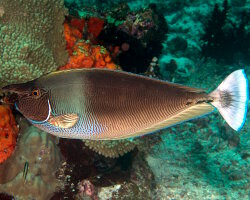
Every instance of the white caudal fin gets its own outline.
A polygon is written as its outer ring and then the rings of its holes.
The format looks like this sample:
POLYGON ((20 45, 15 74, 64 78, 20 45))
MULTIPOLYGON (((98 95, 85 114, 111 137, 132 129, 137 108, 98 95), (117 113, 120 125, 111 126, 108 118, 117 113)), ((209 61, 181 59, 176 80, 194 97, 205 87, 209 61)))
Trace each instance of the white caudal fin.
POLYGON ((212 103, 219 111, 220 113, 229 125, 231 127, 235 130, 238 131, 241 129, 244 124, 246 119, 248 100, 249 96, 248 81, 245 73, 244 70, 237 70, 232 73, 219 85, 217 89, 213 91, 210 95, 214 99, 212 103))

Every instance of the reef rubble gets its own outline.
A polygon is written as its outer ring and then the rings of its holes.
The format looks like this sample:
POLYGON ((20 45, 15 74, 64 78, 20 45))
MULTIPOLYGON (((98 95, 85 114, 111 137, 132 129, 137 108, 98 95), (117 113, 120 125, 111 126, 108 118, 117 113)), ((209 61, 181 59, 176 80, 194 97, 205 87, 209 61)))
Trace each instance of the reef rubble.
POLYGON ((34 199, 42 200, 49 199, 53 194, 58 187, 60 182, 56 178, 55 173, 60 165, 61 161, 61 157, 59 149, 56 144, 55 138, 44 132, 43 132, 32 126, 30 127, 23 119, 20 126, 21 127, 21 131, 17 145, 16 149, 11 157, 6 161, 0 165, 0 192, 2 192, 10 194, 21 200, 34 199), (27 164, 27 174, 24 169, 27 164))

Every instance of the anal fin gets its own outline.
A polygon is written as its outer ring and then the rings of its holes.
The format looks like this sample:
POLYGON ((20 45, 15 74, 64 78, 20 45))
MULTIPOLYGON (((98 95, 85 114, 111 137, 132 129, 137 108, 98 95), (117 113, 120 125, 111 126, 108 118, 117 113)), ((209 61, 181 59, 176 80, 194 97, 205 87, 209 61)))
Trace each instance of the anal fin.
POLYGON ((134 137, 142 135, 149 133, 165 128, 170 127, 174 125, 200 117, 210 113, 216 109, 211 105, 207 103, 201 103, 192 106, 188 108, 183 110, 175 115, 165 120, 146 128, 145 129, 131 134, 124 137, 122 138, 127 138, 134 137))
POLYGON ((51 125, 61 128, 66 128, 64 129, 71 128, 78 122, 79 118, 79 116, 77 114, 73 113, 71 114, 67 114, 56 116, 51 116, 48 121, 51 125))
POLYGON ((216 109, 211 105, 207 103, 199 103, 201 104, 197 104, 186 109, 176 115, 171 117, 165 121, 163 123, 164 126, 167 127, 187 121, 200 117, 204 116, 205 115, 210 113, 216 109))

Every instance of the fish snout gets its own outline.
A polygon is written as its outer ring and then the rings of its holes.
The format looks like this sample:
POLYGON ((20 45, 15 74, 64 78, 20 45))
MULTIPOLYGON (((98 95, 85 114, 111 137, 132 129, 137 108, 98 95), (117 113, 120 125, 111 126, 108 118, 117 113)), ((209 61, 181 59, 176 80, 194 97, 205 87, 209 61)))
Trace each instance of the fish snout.
POLYGON ((26 85, 24 84, 11 84, 13 85, 8 85, 3 87, 1 90, 4 92, 14 93, 18 94, 22 94, 27 93, 27 89, 28 89, 26 85))

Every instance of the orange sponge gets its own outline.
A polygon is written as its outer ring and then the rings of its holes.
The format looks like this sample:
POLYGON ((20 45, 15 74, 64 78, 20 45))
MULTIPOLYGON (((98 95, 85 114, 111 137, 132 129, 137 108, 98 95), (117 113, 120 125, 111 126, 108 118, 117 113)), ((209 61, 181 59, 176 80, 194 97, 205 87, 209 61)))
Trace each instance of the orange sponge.
POLYGON ((103 47, 98 45, 93 45, 89 42, 83 40, 79 40, 72 49, 72 55, 70 56, 68 64, 59 68, 61 70, 65 69, 80 68, 100 68, 117 69, 118 67, 112 60, 110 55, 108 51, 103 47))
POLYGON ((102 68, 115 69, 119 69, 119 66, 115 64, 112 60, 110 53, 103 47, 99 45, 94 45, 91 40, 83 40, 84 28, 88 27, 88 33, 84 33, 91 35, 95 38, 99 35, 104 25, 104 21, 98 18, 92 17, 87 21, 84 19, 76 19, 74 18, 70 20, 65 21, 64 26, 64 33, 68 51, 70 56, 68 63, 64 66, 59 67, 59 70, 69 69, 82 68, 102 68))
POLYGON ((18 128, 11 110, 9 106, 1 105, 0 106, 0 163, 4 162, 12 153, 14 151, 18 134, 18 128))
POLYGON ((88 20, 87 24, 88 26, 88 33, 93 35, 94 38, 97 38, 101 32, 104 26, 104 20, 101 19, 96 17, 92 17, 88 20))
POLYGON ((82 34, 77 28, 70 25, 71 24, 64 23, 64 32, 66 43, 66 47, 69 53, 69 55, 72 55, 72 49, 78 39, 82 38, 82 34))

